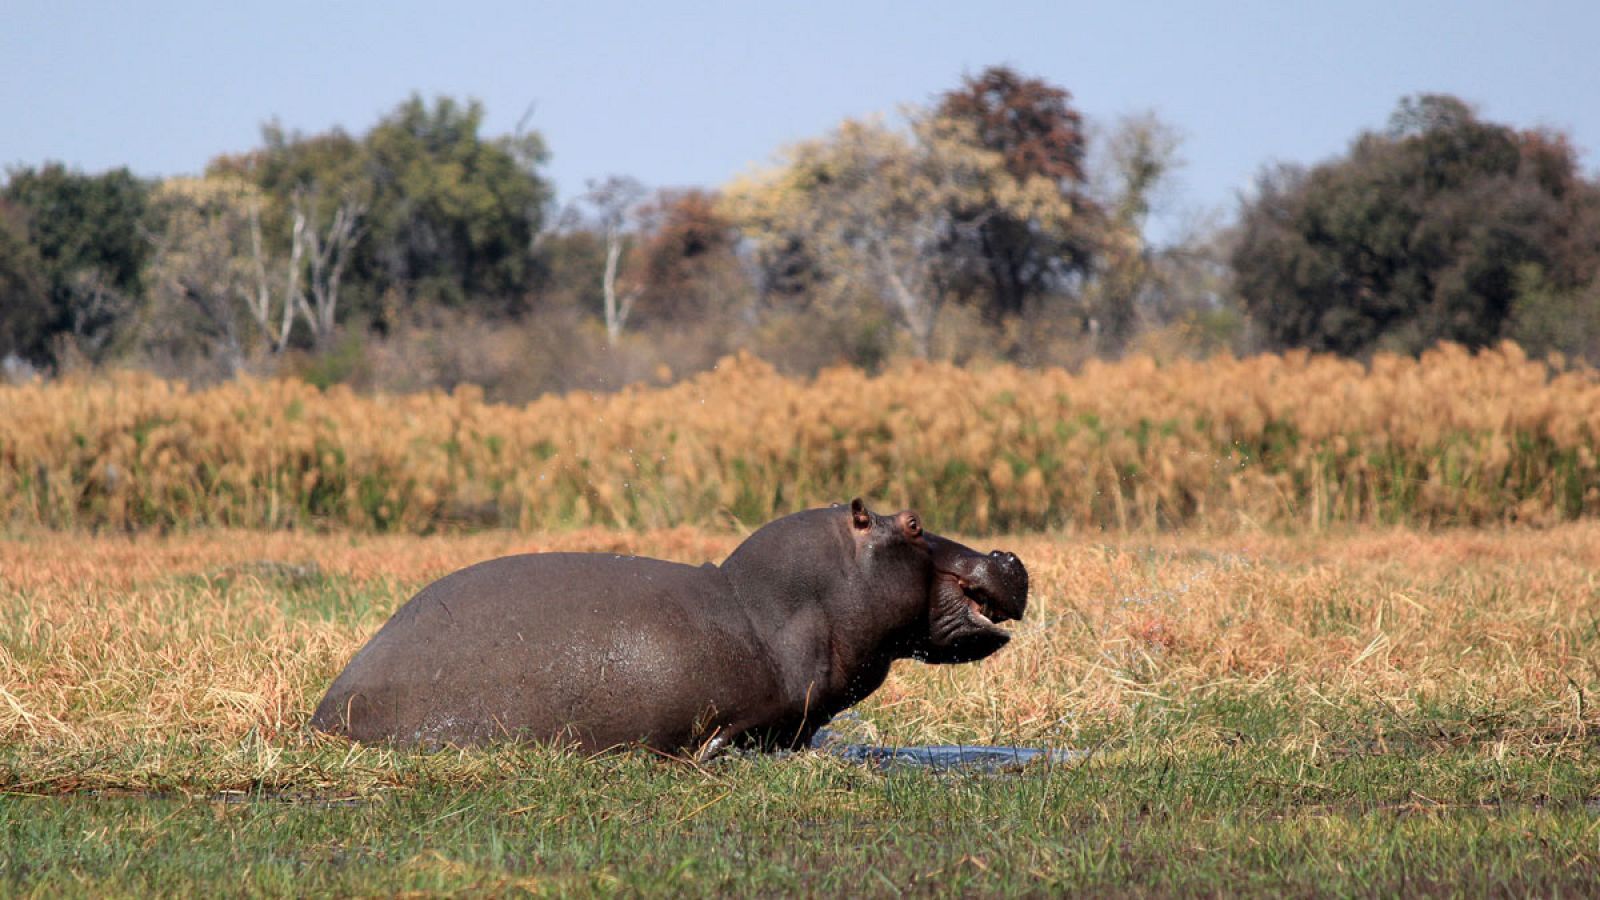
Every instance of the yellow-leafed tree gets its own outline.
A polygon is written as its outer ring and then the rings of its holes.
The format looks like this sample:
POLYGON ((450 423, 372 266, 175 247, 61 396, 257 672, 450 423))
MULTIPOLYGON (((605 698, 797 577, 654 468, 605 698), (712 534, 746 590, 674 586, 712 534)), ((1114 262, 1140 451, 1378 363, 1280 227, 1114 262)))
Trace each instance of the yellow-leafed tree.
POLYGON ((1053 180, 1043 177, 1017 178, 1007 167, 1003 154, 982 146, 970 124, 911 110, 905 128, 895 128, 879 119, 846 120, 825 137, 796 143, 781 153, 778 165, 734 182, 726 193, 726 208, 762 254, 793 253, 797 246, 816 271, 823 301, 836 304, 869 295, 882 303, 909 338, 912 351, 925 358, 933 354, 935 330, 942 307, 957 296, 955 286, 969 232, 982 227, 989 217, 1003 215, 1045 230, 1064 230, 1074 217, 1074 205, 1053 180))

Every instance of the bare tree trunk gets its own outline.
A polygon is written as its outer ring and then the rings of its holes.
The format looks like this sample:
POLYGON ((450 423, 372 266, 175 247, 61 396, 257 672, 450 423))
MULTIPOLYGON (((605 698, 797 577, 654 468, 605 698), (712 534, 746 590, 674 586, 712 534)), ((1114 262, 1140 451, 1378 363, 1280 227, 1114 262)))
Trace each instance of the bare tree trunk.
MULTIPOLYGON (((363 211, 359 204, 348 202, 340 205, 329 228, 325 243, 314 227, 303 230, 305 245, 309 251, 310 273, 309 288, 313 302, 308 305, 302 297, 299 305, 316 342, 320 345, 332 334, 335 326, 339 287, 343 272, 348 262, 350 250, 361 234, 356 224, 363 211)), ((297 222, 303 220, 297 199, 297 222)), ((297 228, 297 244, 301 232, 297 228)))
POLYGON ((612 176, 601 182, 590 181, 584 200, 596 209, 605 232, 607 248, 606 262, 602 280, 605 324, 609 346, 616 347, 639 292, 637 288, 619 294, 617 286, 618 272, 624 247, 625 226, 637 212, 636 205, 645 192, 643 186, 631 178, 612 176))
POLYGON ((256 281, 254 293, 244 293, 245 304, 252 317, 267 336, 272 337, 270 321, 270 302, 271 298, 266 271, 259 218, 259 202, 252 200, 249 206, 249 217, 252 257, 255 269, 256 281))
POLYGON ((291 251, 288 269, 286 294, 283 303, 283 316, 281 329, 275 349, 275 353, 282 353, 286 346, 292 327, 294 311, 297 304, 303 306, 304 300, 299 288, 300 262, 303 246, 302 236, 306 223, 304 213, 297 207, 294 212, 293 230, 291 237, 291 251))
POLYGON ((607 229, 607 256, 603 279, 604 307, 605 323, 609 346, 615 347, 639 293, 637 289, 627 290, 619 299, 616 284, 624 236, 616 229, 607 229))
POLYGON ((921 359, 930 359, 932 354, 933 336, 938 308, 934 298, 924 296, 910 289, 896 268, 889 249, 880 243, 877 255, 883 279, 888 286, 895 305, 912 337, 915 350, 921 359))
POLYGON ((272 344, 274 353, 281 353, 286 346, 292 326, 295 302, 299 289, 300 258, 302 243, 300 236, 306 226, 303 214, 296 208, 291 241, 291 254, 286 276, 285 293, 282 301, 283 315, 276 331, 271 323, 272 313, 272 291, 268 275, 259 219, 259 203, 251 202, 249 214, 252 254, 256 277, 255 292, 244 297, 248 311, 272 344))

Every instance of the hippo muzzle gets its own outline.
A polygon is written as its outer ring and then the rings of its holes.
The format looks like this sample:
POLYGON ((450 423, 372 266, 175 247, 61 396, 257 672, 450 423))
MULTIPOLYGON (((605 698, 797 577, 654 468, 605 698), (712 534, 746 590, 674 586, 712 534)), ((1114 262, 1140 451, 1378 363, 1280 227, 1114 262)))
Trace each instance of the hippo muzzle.
POLYGON ((986 657, 1004 646, 1012 636, 998 623, 1020 619, 1026 610, 1029 574, 1019 558, 1013 553, 997 550, 985 555, 952 541, 929 534, 928 541, 932 552, 934 575, 930 592, 926 634, 914 642, 909 655, 921 661, 938 664, 970 662, 986 657))

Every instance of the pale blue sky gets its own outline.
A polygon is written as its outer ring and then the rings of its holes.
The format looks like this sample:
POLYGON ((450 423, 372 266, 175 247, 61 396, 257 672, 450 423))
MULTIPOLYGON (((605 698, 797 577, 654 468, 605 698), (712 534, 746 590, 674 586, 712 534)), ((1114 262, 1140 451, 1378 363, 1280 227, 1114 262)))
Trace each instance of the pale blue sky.
POLYGON ((840 119, 927 100, 990 63, 1007 63, 1069 89, 1078 108, 1097 123, 1149 109, 1182 132, 1186 166, 1172 198, 1170 220, 1207 207, 1232 212, 1235 197, 1268 160, 1314 162, 1340 152, 1361 128, 1381 126, 1401 95, 1424 91, 1456 92, 1497 122, 1562 128, 1572 134, 1592 172, 1600 158, 1600 1, 1422 2, 1046 3, 865 2, 743 3, 280 2, 276 3, 8 1, 0 22, 0 166, 58 160, 92 171, 123 164, 146 176, 197 172, 214 155, 254 147, 263 121, 275 116, 290 128, 312 133, 338 124, 357 134, 413 91, 478 98, 487 105, 489 133, 509 132, 529 104, 554 156, 546 170, 564 200, 582 191, 585 179, 620 172, 656 186, 715 185, 766 159, 784 142, 823 133, 840 119))

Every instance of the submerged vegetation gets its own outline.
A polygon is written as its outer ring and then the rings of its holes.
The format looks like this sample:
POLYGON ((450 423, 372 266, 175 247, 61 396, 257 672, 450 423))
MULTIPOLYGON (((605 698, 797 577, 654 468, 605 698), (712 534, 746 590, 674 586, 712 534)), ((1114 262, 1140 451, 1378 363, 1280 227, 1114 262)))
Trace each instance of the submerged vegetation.
POLYGON ((1585 521, 1543 529, 1433 532, 1372 528, 1312 537, 1241 531, 1219 536, 1005 537, 1034 573, 1034 599, 1010 646, 979 666, 904 665, 838 729, 849 739, 891 745, 965 742, 1079 748, 1087 756, 1067 766, 994 776, 879 770, 820 755, 731 757, 700 766, 639 754, 593 758, 544 747, 411 754, 310 736, 303 726, 317 697, 344 661, 407 595, 435 576, 475 560, 523 550, 602 549, 695 561, 723 556, 738 536, 686 528, 627 535, 605 530, 431 536, 200 531, 183 536, 22 533, 0 545, 0 893, 41 895, 217 891, 229 893, 816 893, 958 895, 1085 890, 1190 893, 1582 893, 1600 874, 1593 812, 1600 772, 1595 744, 1600 630, 1594 617, 1600 526, 1585 521))
POLYGON ((945 529, 978 533, 1046 528, 1233 528, 1253 525, 1550 523, 1600 512, 1600 383, 1589 369, 1560 372, 1508 344, 1474 354, 1448 344, 1417 359, 1380 355, 1369 364, 1302 353, 1159 364, 1147 358, 1087 365, 1080 371, 910 363, 875 376, 841 367, 808 379, 786 377, 752 357, 727 358, 717 370, 668 387, 547 396, 520 408, 486 403, 478 390, 370 397, 290 380, 239 380, 201 391, 142 375, 0 387, 0 518, 14 526, 146 528, 311 526, 422 533, 465 527, 654 527, 762 522, 779 514, 864 494, 917 507, 945 529))

